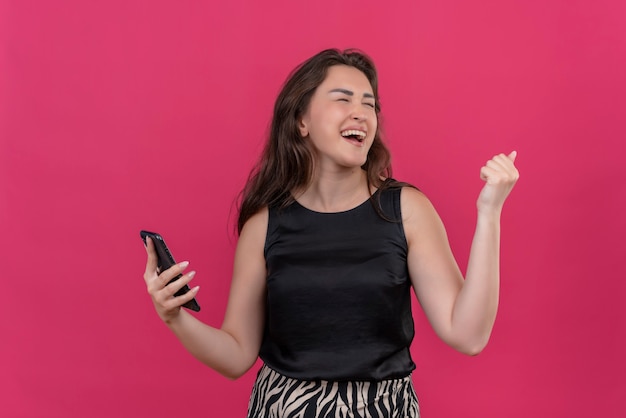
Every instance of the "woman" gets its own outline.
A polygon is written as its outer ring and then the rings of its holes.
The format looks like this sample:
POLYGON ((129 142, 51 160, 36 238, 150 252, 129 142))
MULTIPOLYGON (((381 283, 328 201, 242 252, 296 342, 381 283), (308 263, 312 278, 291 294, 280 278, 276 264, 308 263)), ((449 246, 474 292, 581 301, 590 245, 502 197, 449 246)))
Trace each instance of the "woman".
POLYGON ((377 75, 371 59, 356 51, 324 50, 299 66, 289 77, 277 99, 268 143, 242 194, 238 224, 239 233, 230 296, 222 328, 209 327, 179 307, 197 295, 199 287, 180 297, 173 294, 195 276, 193 271, 167 286, 170 279, 186 270, 188 263, 181 263, 158 275, 153 244, 147 241, 148 262, 144 277, 159 316, 196 358, 227 377, 235 379, 249 370, 259 357, 265 362, 258 374, 249 405, 248 417, 303 417, 350 416, 418 417, 419 409, 410 376, 415 366, 408 351, 414 334, 410 303, 410 288, 414 290, 434 330, 442 340, 460 352, 476 355, 485 347, 490 335, 498 306, 500 217, 502 206, 519 175, 514 165, 516 153, 495 155, 479 172, 485 184, 477 200, 478 216, 466 277, 463 277, 452 254, 442 222, 425 195, 409 185, 391 179, 390 154, 380 138, 377 75))

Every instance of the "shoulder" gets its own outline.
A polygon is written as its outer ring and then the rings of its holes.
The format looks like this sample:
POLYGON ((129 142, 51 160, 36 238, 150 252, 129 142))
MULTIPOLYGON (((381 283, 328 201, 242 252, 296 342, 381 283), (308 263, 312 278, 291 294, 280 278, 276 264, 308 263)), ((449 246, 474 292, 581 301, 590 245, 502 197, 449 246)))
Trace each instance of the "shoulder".
POLYGON ((240 233, 239 240, 250 240, 258 242, 264 242, 267 231, 269 212, 267 205, 249 218, 245 223, 240 233))
POLYGON ((433 207, 430 201, 425 194, 412 184, 391 178, 385 178, 379 188, 383 193, 388 192, 399 194, 403 222, 411 219, 420 212, 425 211, 432 210, 433 207))
POLYGON ((424 193, 413 187, 403 187, 401 191, 400 204, 401 204, 402 220, 406 235, 409 241, 420 236, 426 238, 433 229, 438 229, 441 225, 441 220, 432 203, 424 193))
POLYGON ((400 201, 400 207, 403 222, 410 221, 425 211, 427 212, 434 209, 430 201, 425 194, 412 184, 391 178, 382 179, 382 182, 378 190, 383 194, 394 194, 400 201))
POLYGON ((407 186, 401 188, 401 204, 403 215, 403 217, 411 217, 422 211, 431 209, 432 205, 427 196, 419 190, 413 187, 405 187, 407 186))

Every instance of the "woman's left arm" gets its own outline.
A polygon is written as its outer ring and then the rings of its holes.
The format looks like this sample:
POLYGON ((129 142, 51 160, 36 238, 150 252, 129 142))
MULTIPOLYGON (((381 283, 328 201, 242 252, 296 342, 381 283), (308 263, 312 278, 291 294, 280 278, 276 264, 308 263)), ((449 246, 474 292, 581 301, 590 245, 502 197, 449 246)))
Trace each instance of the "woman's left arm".
POLYGON ((417 296, 434 330, 444 342, 461 352, 472 355, 479 354, 488 342, 496 315, 499 296, 500 218, 503 204, 520 175, 514 164, 516 153, 508 155, 500 154, 489 160, 479 174, 486 183, 479 196, 477 203, 478 212, 476 229, 471 248, 465 281, 451 251, 443 223, 426 197, 416 190, 405 188, 402 193, 403 222, 409 248, 408 263, 411 280, 417 296))

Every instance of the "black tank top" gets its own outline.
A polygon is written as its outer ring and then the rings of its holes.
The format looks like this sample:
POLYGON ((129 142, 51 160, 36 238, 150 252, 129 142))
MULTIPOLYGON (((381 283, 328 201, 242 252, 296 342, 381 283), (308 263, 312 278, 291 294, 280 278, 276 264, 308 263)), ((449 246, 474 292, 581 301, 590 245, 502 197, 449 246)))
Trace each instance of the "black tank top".
POLYGON ((415 333, 411 311, 410 282, 407 265, 407 245, 401 220, 400 201, 400 187, 375 192, 373 201, 380 199, 381 208, 387 220, 380 216, 370 200, 349 211, 334 213, 318 213, 305 208, 296 202, 283 209, 270 208, 265 254, 268 273, 265 329, 259 356, 269 367, 288 377, 305 380, 380 380, 405 377, 416 367, 408 350, 415 333))

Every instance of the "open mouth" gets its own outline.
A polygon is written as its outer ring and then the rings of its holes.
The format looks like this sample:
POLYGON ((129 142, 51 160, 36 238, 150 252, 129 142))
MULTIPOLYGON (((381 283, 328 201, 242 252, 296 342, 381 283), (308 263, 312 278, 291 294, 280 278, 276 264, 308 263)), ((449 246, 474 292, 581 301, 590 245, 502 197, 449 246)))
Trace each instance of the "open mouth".
POLYGON ((363 142, 366 137, 366 132, 359 130, 349 129, 351 130, 346 130, 341 132, 342 137, 343 137, 350 140, 355 141, 360 143, 363 142))

